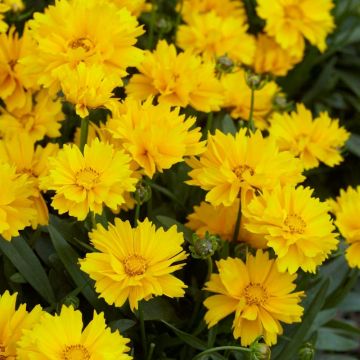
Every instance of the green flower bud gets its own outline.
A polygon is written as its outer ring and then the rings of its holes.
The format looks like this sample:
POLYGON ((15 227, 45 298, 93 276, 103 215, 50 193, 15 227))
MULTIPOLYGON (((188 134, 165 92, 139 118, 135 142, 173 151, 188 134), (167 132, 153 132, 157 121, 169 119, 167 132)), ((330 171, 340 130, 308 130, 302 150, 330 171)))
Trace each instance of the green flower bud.
POLYGON ((260 90, 265 86, 268 81, 269 80, 267 75, 265 75, 257 74, 250 70, 247 70, 245 73, 245 79, 247 84, 249 88, 255 91, 260 90))
POLYGON ((67 295, 63 301, 63 305, 68 306, 72 306, 75 310, 79 307, 80 303, 80 301, 78 297, 71 295, 67 295))
POLYGON ((250 345, 250 348, 251 352, 249 356, 249 360, 270 360, 271 358, 271 352, 270 348, 267 344, 263 343, 259 343, 257 339, 253 344, 250 345))
POLYGON ((215 235, 211 235, 207 232, 206 231, 205 237, 201 239, 198 235, 194 234, 193 233, 192 243, 189 247, 193 258, 198 258, 205 259, 212 256, 219 247, 220 241, 219 237, 215 235))
POLYGON ((276 111, 281 112, 287 112, 291 110, 293 106, 294 105, 290 102, 288 102, 285 95, 281 93, 277 93, 273 100, 273 106, 276 111))
POLYGON ((315 350, 312 343, 307 342, 309 343, 305 343, 300 349, 298 354, 299 356, 299 360, 313 360, 315 356, 315 350))
POLYGON ((169 18, 165 17, 162 17, 157 20, 156 25, 160 33, 165 34, 167 34, 172 30, 173 26, 172 22, 169 18))
POLYGON ((235 67, 235 63, 229 57, 225 55, 221 56, 216 59, 216 72, 221 75, 221 74, 226 73, 231 73, 233 72, 235 67))
POLYGON ((136 186, 136 189, 134 193, 132 194, 133 198, 137 201, 139 201, 140 205, 150 200, 152 194, 151 187, 143 182, 141 181, 140 180, 136 186))

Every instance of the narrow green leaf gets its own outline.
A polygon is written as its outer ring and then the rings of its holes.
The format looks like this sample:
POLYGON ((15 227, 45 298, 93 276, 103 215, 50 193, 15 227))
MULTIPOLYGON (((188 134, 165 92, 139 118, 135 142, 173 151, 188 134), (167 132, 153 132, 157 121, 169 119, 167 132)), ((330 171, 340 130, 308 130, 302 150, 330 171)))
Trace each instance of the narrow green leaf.
POLYGON ((360 328, 354 326, 347 322, 334 319, 327 323, 326 326, 328 328, 332 328, 336 329, 341 330, 344 332, 346 332, 350 333, 354 335, 360 336, 360 328))
POLYGON ((320 350, 341 352, 345 351, 349 351, 357 349, 359 345, 357 340, 343 334, 337 332, 336 330, 327 328, 321 328, 318 332, 317 337, 316 346, 315 344, 316 349, 320 350))
POLYGON ((155 297, 147 301, 143 301, 142 304, 141 303, 144 319, 145 321, 160 320, 175 322, 179 320, 175 313, 174 309, 166 298, 160 297, 155 297))
POLYGON ((360 157, 360 136, 356 134, 351 134, 350 138, 349 139, 346 144, 346 148, 352 153, 357 156, 360 157))
POLYGON ((54 293, 46 273, 39 260, 23 237, 20 236, 13 239, 9 242, 0 237, 0 249, 16 268, 27 282, 50 304, 54 304, 56 302, 54 293))
POLYGON ((280 353, 276 358, 280 360, 293 360, 298 350, 307 338, 307 335, 315 318, 323 306, 326 298, 326 294, 329 286, 329 280, 326 280, 323 284, 319 290, 317 294, 309 306, 307 311, 304 316, 301 323, 296 331, 292 337, 291 341, 287 343, 280 353))
POLYGON ((119 331, 121 334, 131 328, 136 325, 136 322, 134 320, 128 319, 120 319, 118 320, 110 321, 109 326, 113 332, 114 331, 119 330, 119 331))

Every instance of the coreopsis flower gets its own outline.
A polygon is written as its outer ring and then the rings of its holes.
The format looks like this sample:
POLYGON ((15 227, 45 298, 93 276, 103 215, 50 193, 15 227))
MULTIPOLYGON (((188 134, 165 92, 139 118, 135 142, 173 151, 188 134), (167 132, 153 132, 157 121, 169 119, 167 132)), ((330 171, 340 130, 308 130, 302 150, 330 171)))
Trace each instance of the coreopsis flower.
POLYGON ((125 202, 124 197, 124 192, 135 190, 136 179, 132 177, 132 172, 129 165, 130 159, 123 151, 115 150, 111 144, 100 142, 97 138, 89 145, 85 144, 84 154, 82 154, 79 148, 75 145, 64 145, 63 149, 59 151, 57 155, 49 159, 49 175, 41 179, 41 188, 56 191, 51 204, 61 214, 68 212, 72 216, 76 217, 79 220, 84 220, 89 212, 92 211, 97 214, 101 213, 104 204, 115 211, 119 205, 125 202))
POLYGON ((290 185, 275 187, 273 191, 264 190, 262 194, 253 198, 244 211, 247 220, 246 227, 249 232, 263 235, 267 241, 267 245, 273 249, 278 258, 278 264, 280 271, 288 271, 293 274, 300 268, 307 272, 315 273, 317 266, 322 264, 332 251, 337 248, 338 241, 334 232, 335 228, 328 213, 329 208, 327 204, 312 196, 313 190, 300 186, 296 188, 290 185))
POLYGON ((87 66, 85 63, 81 63, 73 69, 69 68, 64 68, 63 71, 59 76, 62 90, 66 100, 74 104, 76 112, 82 119, 89 115, 89 109, 93 109, 103 107, 111 109, 115 100, 112 93, 115 87, 123 85, 121 79, 119 76, 112 74, 107 74, 104 70, 103 66, 96 64, 87 66))
POLYGON ((123 103, 126 108, 126 112, 109 121, 107 127, 115 139, 121 140, 123 146, 148 177, 152 177, 156 171, 162 172, 164 169, 168 169, 176 163, 183 161, 184 157, 200 154, 204 149, 204 142, 200 142, 201 136, 200 128, 191 129, 195 123, 196 119, 192 117, 186 119, 184 115, 179 114, 180 108, 171 109, 170 105, 162 103, 158 105, 152 105, 152 98, 149 99, 143 103, 133 99, 128 99, 123 103))
POLYGON ((226 206, 231 206, 241 193, 242 198, 250 190, 254 191, 274 188, 277 184, 295 184, 305 179, 301 174, 303 169, 301 161, 292 156, 289 152, 280 152, 272 138, 264 138, 259 130, 247 137, 245 129, 241 129, 235 136, 223 133, 217 130, 215 134, 208 137, 207 150, 200 156, 199 160, 193 159, 187 163, 194 169, 189 172, 190 179, 187 184, 198 186, 207 191, 206 200, 216 206, 222 204, 226 206))
POLYGON ((323 52, 326 48, 326 38, 328 34, 332 32, 335 26, 333 17, 331 14, 334 4, 332 0, 320 0, 316 1, 308 0, 276 0, 272 1, 264 0, 258 0, 257 14, 266 21, 265 32, 270 36, 274 37, 278 44, 292 55, 299 56, 303 53, 306 39, 313 45, 323 52))
MULTIPOLYGON (((251 106, 251 90, 246 82, 244 70, 240 70, 234 73, 224 74, 221 78, 221 83, 223 87, 224 100, 222 106, 230 109, 232 117, 236 119, 248 120, 251 106)), ((273 101, 276 95, 281 90, 275 82, 276 81, 268 81, 262 88, 256 91, 255 95, 253 111, 253 116, 256 127, 262 129, 267 128, 267 119, 273 110, 273 101)))
POLYGON ((348 244, 349 245, 346 251, 346 255, 345 255, 350 267, 355 268, 355 267, 360 268, 360 225, 358 219, 360 208, 360 185, 355 189, 349 186, 346 190, 340 189, 340 196, 335 199, 338 206, 337 210, 335 211, 336 217, 336 225, 348 244))
POLYGON ((37 215, 31 222, 32 227, 36 229, 38 225, 47 225, 49 217, 48 214, 48 209, 39 187, 39 179, 48 174, 48 158, 55 155, 58 151, 58 145, 50 143, 43 147, 39 145, 35 146, 34 140, 32 140, 28 134, 20 132, 12 137, 4 140, 0 140, 0 161, 8 163, 15 166, 17 174, 25 174, 34 186, 35 190, 34 195, 30 197, 33 202, 33 207, 36 211, 37 215))
POLYGON ((250 65, 253 61, 255 50, 255 38, 247 32, 248 27, 241 18, 231 17, 222 18, 212 11, 208 13, 199 15, 194 14, 187 24, 179 26, 177 34, 177 45, 184 50, 189 50, 196 54, 201 54, 206 60, 215 60, 217 57, 225 55, 235 62, 250 65))
MULTIPOLYGON (((214 206, 211 204, 203 202, 198 206, 194 206, 194 212, 189 215, 188 214, 186 226, 196 232, 197 236, 204 237, 208 231, 208 233, 217 235, 222 239, 228 241, 232 241, 233 239, 239 206, 239 199, 236 199, 231 206, 226 206, 222 205, 214 206)), ((245 242, 255 248, 266 248, 266 241, 264 237, 253 234, 245 230, 244 225, 245 220, 242 215, 240 230, 237 241, 245 242)))
POLYGON ((113 332, 107 327, 103 313, 98 314, 94 311, 93 318, 85 328, 84 326, 81 312, 71 307, 63 306, 60 313, 53 316, 48 313, 44 313, 38 324, 30 331, 28 330, 24 331, 24 335, 19 343, 18 351, 19 359, 28 360, 83 360, 96 359, 119 360, 130 360, 133 358, 126 353, 131 349, 126 345, 130 340, 125 338, 117 331, 113 332))
POLYGON ((339 120, 331 119, 326 112, 323 112, 314 120, 310 110, 307 110, 303 104, 297 104, 297 109, 289 114, 285 113, 274 113, 270 121, 271 125, 269 131, 271 135, 276 141, 280 149, 289 151, 300 158, 303 162, 305 169, 310 169, 318 166, 322 162, 331 167, 337 165, 344 160, 340 151, 351 134, 343 128, 339 126, 339 120))
POLYGON ((10 6, 4 3, 0 3, 0 33, 2 33, 6 32, 9 26, 8 25, 4 19, 4 14, 11 9, 10 6))
POLYGON ((130 309, 138 309, 138 301, 149 299, 154 296, 183 297, 186 285, 171 273, 182 268, 187 256, 182 247, 184 240, 182 233, 177 232, 175 225, 165 232, 162 228, 157 230, 153 224, 147 219, 140 223, 133 229, 128 221, 124 222, 117 218, 114 225, 110 224, 107 231, 100 223, 89 235, 92 243, 98 252, 88 253, 84 259, 80 261, 81 269, 95 280, 95 289, 107 303, 120 307, 129 299, 130 309))
POLYGON ((16 309, 17 294, 9 295, 11 294, 7 291, 0 296, 0 311, 1 315, 0 328, 0 359, 6 359, 11 360, 18 359, 17 352, 17 347, 24 331, 32 329, 42 316, 42 312, 41 308, 38 304, 32 311, 28 312, 24 303, 16 309))
POLYGON ((64 116, 62 112, 62 105, 60 100, 49 95, 48 90, 41 90, 34 95, 30 92, 26 92, 26 102, 24 107, 20 108, 16 108, 11 111, 3 108, 1 109, 0 120, 0 137, 10 137, 19 132, 25 132, 29 134, 31 138, 35 141, 43 139, 45 136, 52 137, 56 137, 60 136, 60 121, 63 120, 64 116))
POLYGON ((6 240, 10 241, 11 238, 19 235, 19 231, 30 225, 36 218, 36 211, 31 197, 36 196, 36 190, 31 180, 24 174, 20 175, 16 173, 16 167, 0 161, 0 186, 1 190, 0 195, 0 235, 6 240))
POLYGON ((137 17, 141 15, 142 12, 146 12, 151 10, 151 4, 147 3, 146 0, 110 0, 110 2, 112 2, 120 8, 126 7, 131 13, 133 15, 137 17))
POLYGON ((57 0, 54 5, 48 6, 43 13, 34 13, 34 19, 28 23, 31 30, 31 34, 38 44, 37 53, 24 59, 23 62, 34 67, 34 72, 39 72, 39 83, 47 87, 53 86, 54 90, 58 90, 58 78, 67 67, 74 68, 82 61, 87 65, 97 64, 103 66, 106 74, 112 74, 123 78, 126 74, 127 67, 138 65, 142 59, 142 51, 134 46, 138 37, 144 32, 133 15, 125 8, 120 9, 109 1, 97 0, 57 0))
POLYGON ((248 255, 245 264, 240 258, 231 258, 223 259, 217 262, 219 274, 212 274, 210 280, 205 285, 205 290, 216 293, 205 300, 204 305, 208 309, 204 319, 210 328, 230 314, 235 313, 233 324, 233 334, 236 339, 240 337, 242 346, 249 346, 258 336, 263 336, 266 343, 270 345, 277 343, 277 336, 282 334, 283 330, 280 322, 289 324, 302 321, 303 309, 299 304, 304 293, 303 291, 295 292, 296 286, 294 282, 297 276, 291 275, 287 272, 279 273, 276 260, 270 259, 268 253, 258 250, 256 256, 248 255))
POLYGON ((240 19, 244 22, 246 21, 246 12, 242 1, 234 0, 224 0, 220 2, 217 0, 184 0, 181 7, 180 5, 178 9, 180 11, 185 22, 190 22, 194 14, 199 15, 208 14, 206 13, 213 12, 220 17, 225 18, 231 16, 240 19))
POLYGON ((185 107, 189 105, 197 110, 205 112, 215 111, 219 110, 222 102, 221 86, 215 75, 215 69, 214 64, 207 62, 203 62, 201 58, 194 55, 189 51, 177 54, 175 46, 162 40, 158 44, 154 52, 146 52, 144 61, 138 68, 140 74, 133 75, 126 88, 127 94, 138 100, 144 100, 151 96, 158 96, 158 102, 167 104, 173 106, 185 107))
POLYGON ((254 58, 253 66, 256 73, 269 73, 278 76, 284 76, 298 63, 302 60, 303 54, 296 56, 292 55, 286 50, 281 47, 273 38, 261 33, 257 37, 256 46, 256 50, 254 58))

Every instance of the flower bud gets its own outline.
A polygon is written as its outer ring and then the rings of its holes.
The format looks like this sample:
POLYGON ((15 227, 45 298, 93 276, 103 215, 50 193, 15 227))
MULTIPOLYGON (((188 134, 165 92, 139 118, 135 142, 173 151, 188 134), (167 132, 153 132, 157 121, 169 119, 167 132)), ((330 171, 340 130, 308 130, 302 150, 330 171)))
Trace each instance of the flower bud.
POLYGON ((215 235, 211 235, 207 232, 206 231, 205 237, 201 238, 197 235, 193 234, 192 243, 193 244, 189 247, 193 258, 198 258, 205 259, 212 256, 218 248, 219 247, 220 239, 215 235))
POLYGON ((228 56, 224 55, 219 57, 216 60, 216 72, 221 75, 221 74, 226 73, 232 73, 234 70, 235 65, 233 61, 228 56))
POLYGON ((136 190, 135 191, 132 195, 135 200, 138 201, 139 201, 140 205, 150 200, 152 194, 150 186, 141 181, 139 181, 136 186, 136 190))
POLYGON ((254 73, 253 71, 249 70, 248 69, 245 73, 245 79, 247 84, 249 88, 255 91, 260 90, 265 86, 268 81, 268 76, 254 73))
POLYGON ((157 20, 156 25, 157 27, 159 32, 163 34, 167 34, 171 31, 173 27, 172 23, 170 19, 165 17, 161 17, 157 20))
POLYGON ((277 93, 273 100, 273 109, 279 112, 288 112, 288 111, 292 110, 293 104, 290 102, 288 102, 286 96, 282 93, 277 93))
POLYGON ((250 347, 251 352, 249 356, 249 360, 270 360, 271 358, 271 352, 270 348, 267 344, 263 343, 260 343, 256 340, 250 347))
POLYGON ((299 360, 313 360, 315 356, 315 350, 312 343, 307 342, 309 343, 305 343, 300 349, 298 354, 299 356, 299 360))
POLYGON ((79 298, 75 296, 71 295, 67 295, 63 301, 63 305, 68 306, 68 307, 71 306, 76 310, 79 307, 80 303, 79 298))

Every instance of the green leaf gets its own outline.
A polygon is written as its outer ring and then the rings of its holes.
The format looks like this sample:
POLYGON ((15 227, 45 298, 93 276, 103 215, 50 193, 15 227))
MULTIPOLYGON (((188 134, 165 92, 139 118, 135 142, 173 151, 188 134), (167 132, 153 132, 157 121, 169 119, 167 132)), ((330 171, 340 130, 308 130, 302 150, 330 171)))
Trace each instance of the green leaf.
POLYGON ((110 321, 109 326, 113 332, 114 331, 118 330, 121 334, 122 333, 126 331, 136 325, 136 323, 134 320, 128 319, 120 319, 118 320, 110 321))
POLYGON ((62 221, 56 217, 51 215, 49 225, 48 227, 51 240, 58 255, 64 266, 76 285, 80 288, 83 295, 96 310, 103 310, 103 302, 98 297, 91 284, 92 283, 88 275, 81 271, 78 264, 79 256, 77 252, 71 247, 65 239, 65 237, 71 237, 71 234, 67 233, 62 221))
POLYGON ((329 280, 325 280, 315 297, 309 306, 307 311, 304 315, 301 323, 293 335, 291 341, 287 343, 280 353, 276 358, 280 360, 293 360, 295 357, 295 355, 301 346, 307 338, 308 333, 315 318, 323 306, 326 298, 326 294, 329 286, 329 280))
POLYGON ((327 323, 326 326, 328 328, 332 328, 340 330, 344 331, 342 332, 347 332, 353 335, 355 335, 360 336, 360 328, 354 326, 347 322, 334 319, 327 323))
POLYGON ((18 272, 10 276, 10 280, 15 283, 20 284, 22 284, 27 283, 26 279, 18 272))
POLYGON ((193 232, 182 224, 177 221, 176 220, 166 216, 164 216, 160 215, 156 217, 159 222, 167 229, 168 229, 174 225, 176 225, 178 231, 183 233, 184 235, 185 240, 190 243, 192 239, 193 232))
POLYGON ((357 156, 360 157, 360 136, 356 134, 351 134, 350 138, 349 139, 346 144, 346 148, 352 153, 357 156))
POLYGON ((342 352, 345 351, 349 351, 357 349, 359 345, 357 340, 353 339, 350 337, 340 333, 333 329, 325 328, 321 328, 318 332, 317 337, 316 346, 315 344, 316 349, 321 350, 342 352))
POLYGON ((359 293, 354 292, 350 292, 344 300, 340 303, 338 308, 340 311, 347 312, 360 312, 360 304, 359 293))
POLYGON ((229 114, 227 114, 222 118, 220 129, 221 129, 223 133, 227 134, 228 133, 233 134, 233 135, 237 133, 237 129, 232 118, 231 118, 229 114))
POLYGON ((16 268, 27 282, 50 304, 54 304, 56 301, 54 293, 46 273, 39 260, 23 237, 20 236, 13 239, 9 242, 0 237, 0 249, 16 268))
POLYGON ((178 317, 177 317, 173 308, 169 302, 166 298, 159 297, 155 297, 147 301, 143 301, 141 304, 145 322, 146 321, 156 320, 173 321, 179 321, 178 317))

